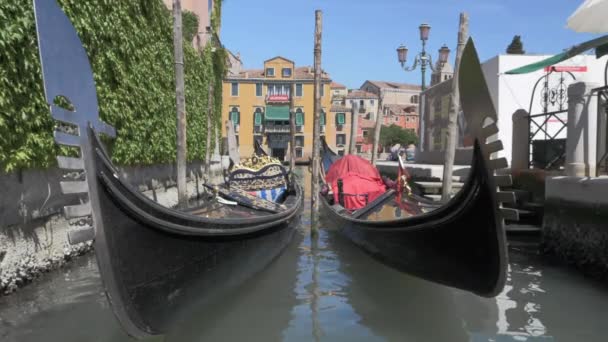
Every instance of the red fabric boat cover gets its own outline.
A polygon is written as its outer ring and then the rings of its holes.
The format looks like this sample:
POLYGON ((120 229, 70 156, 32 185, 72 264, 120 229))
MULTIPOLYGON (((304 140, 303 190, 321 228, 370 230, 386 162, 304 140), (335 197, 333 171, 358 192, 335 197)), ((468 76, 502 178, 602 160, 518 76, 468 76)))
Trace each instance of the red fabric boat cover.
POLYGON ((353 155, 347 155, 338 160, 331 166, 326 175, 326 181, 332 188, 335 203, 338 203, 338 188, 337 183, 338 179, 342 179, 343 183, 343 191, 346 195, 344 197, 344 208, 351 210, 360 209, 366 205, 366 198, 363 196, 350 196, 368 194, 367 203, 371 202, 376 198, 386 192, 386 188, 377 169, 368 161, 360 157, 353 155))

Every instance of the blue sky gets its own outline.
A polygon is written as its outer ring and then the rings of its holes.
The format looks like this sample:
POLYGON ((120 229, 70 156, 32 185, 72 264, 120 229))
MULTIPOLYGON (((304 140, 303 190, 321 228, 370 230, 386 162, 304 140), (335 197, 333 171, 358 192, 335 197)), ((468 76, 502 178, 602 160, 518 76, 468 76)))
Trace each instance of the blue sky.
POLYGON ((323 67, 335 81, 342 83, 351 88, 358 88, 366 79, 414 83, 420 84, 420 71, 404 72, 397 61, 395 49, 402 43, 409 47, 408 65, 421 47, 418 31, 419 24, 425 22, 432 26, 427 48, 436 59, 439 47, 445 43, 452 51, 450 58, 452 63, 455 56, 459 12, 464 11, 469 14, 469 33, 474 39, 482 61, 504 52, 514 35, 521 35, 526 53, 541 54, 557 53, 568 47, 594 37, 595 35, 576 33, 566 28, 567 17, 583 2, 578 0, 430 0, 423 1, 392 0, 224 0, 221 37, 223 44, 234 52, 240 52, 245 68, 262 68, 263 61, 277 55, 281 55, 292 60, 299 66, 313 65, 314 10, 320 8, 323 12, 323 67))

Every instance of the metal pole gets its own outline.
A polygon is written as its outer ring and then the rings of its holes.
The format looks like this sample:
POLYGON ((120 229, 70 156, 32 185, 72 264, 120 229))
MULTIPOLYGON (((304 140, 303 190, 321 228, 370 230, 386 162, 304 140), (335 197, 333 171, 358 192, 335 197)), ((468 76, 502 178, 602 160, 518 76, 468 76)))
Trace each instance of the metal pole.
POLYGON ((450 110, 448 116, 448 133, 445 150, 443 176, 442 193, 442 201, 447 201, 451 198, 452 186, 452 177, 455 154, 457 142, 457 120, 460 109, 460 102, 458 82, 459 72, 459 67, 464 47, 468 34, 468 14, 464 12, 460 14, 460 19, 458 35, 458 42, 457 51, 452 82, 452 94, 450 110))
POLYGON ((207 118, 207 130, 206 143, 205 150, 206 148, 205 157, 205 175, 206 181, 210 181, 210 165, 211 155, 213 152, 211 148, 213 119, 212 121, 213 111, 213 104, 214 90, 211 82, 208 87, 208 95, 207 118))
POLYGON ((174 44, 175 72, 176 82, 176 98, 177 120, 177 178, 178 204, 181 208, 187 205, 188 197, 186 183, 186 169, 187 147, 186 133, 187 127, 185 104, 183 48, 182 25, 182 17, 181 0, 173 0, 174 38, 173 36, 174 44))
POLYGON ((425 44, 426 44, 425 40, 422 40, 422 44, 421 61, 421 72, 422 78, 421 85, 421 89, 423 92, 426 88, 425 74, 427 62, 426 57, 425 44))
POLYGON ((314 94, 315 98, 314 105, 314 118, 313 143, 312 164, 311 207, 312 224, 311 233, 317 235, 317 226, 315 221, 318 216, 319 206, 319 169, 320 165, 319 161, 320 157, 320 128, 321 100, 321 66, 322 20, 322 10, 315 10, 315 25, 314 48, 314 94))
POLYGON ((351 110, 351 133, 349 149, 349 154, 353 154, 356 155, 356 139, 358 128, 358 105, 355 101, 352 105, 351 110))
POLYGON ((377 114, 374 131, 374 136, 372 154, 372 163, 375 167, 378 156, 378 151, 379 141, 382 123, 384 113, 383 102, 383 93, 381 90, 378 104, 379 108, 377 114))
POLYGON ((295 119, 296 121, 295 114, 295 99, 294 84, 292 83, 290 87, 290 136, 291 134, 290 141, 290 171, 293 172, 295 165, 295 145, 296 137, 295 139, 296 128, 295 119))

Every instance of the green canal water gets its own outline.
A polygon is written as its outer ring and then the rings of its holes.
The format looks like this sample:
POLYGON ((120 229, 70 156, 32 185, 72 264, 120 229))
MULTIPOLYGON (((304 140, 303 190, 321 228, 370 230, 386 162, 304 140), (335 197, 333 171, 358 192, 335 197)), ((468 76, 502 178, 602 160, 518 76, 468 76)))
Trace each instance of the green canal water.
MULTIPOLYGON (((306 210, 296 236, 285 252, 262 272, 225 297, 204 306, 196 307, 196 298, 191 298, 196 310, 180 317, 168 335, 150 341, 443 341, 496 341, 608 341, 608 286, 587 279, 573 269, 539 255, 533 243, 511 241, 507 286, 499 296, 489 299, 420 280, 394 271, 373 260, 350 244, 333 231, 333 223, 321 217, 321 230, 317 240, 310 239, 310 211, 306 210)), ((13 295, 0 298, 0 342, 49 341, 130 341, 114 318, 103 291, 95 259, 92 254, 80 258, 63 269, 46 275, 13 295)))

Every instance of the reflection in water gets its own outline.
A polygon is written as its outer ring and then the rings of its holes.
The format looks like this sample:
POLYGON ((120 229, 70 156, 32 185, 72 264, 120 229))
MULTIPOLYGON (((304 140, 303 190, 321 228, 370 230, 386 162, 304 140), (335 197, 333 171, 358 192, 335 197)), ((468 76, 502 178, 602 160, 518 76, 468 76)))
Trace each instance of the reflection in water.
MULTIPOLYGON (((608 293, 606 286, 584 278, 575 271, 537 256, 533 250, 510 249, 510 264, 507 285, 497 298, 484 298, 403 275, 373 260, 336 233, 332 222, 322 217, 318 240, 310 240, 310 213, 307 207, 302 217, 302 227, 282 255, 270 264, 268 268, 233 291, 205 305, 198 305, 197 298, 192 298, 193 310, 176 314, 176 322, 170 334, 150 341, 444 341, 501 342, 524 341, 607 341, 608 293)), ((42 279, 11 296, 0 298, 0 341, 132 341, 122 331, 112 315, 103 293, 94 257, 89 254, 58 272, 45 275, 42 279)), ((309 195, 309 174, 301 172, 309 195)))

